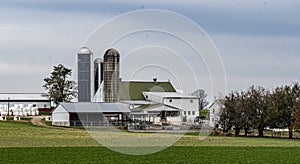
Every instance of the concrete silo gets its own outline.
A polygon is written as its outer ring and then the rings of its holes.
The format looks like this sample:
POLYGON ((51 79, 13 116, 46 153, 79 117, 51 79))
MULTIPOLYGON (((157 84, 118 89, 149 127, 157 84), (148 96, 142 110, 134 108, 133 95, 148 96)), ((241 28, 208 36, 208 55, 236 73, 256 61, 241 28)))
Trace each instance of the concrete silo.
POLYGON ((104 55, 104 90, 105 102, 118 102, 119 100, 119 76, 120 70, 119 72, 120 66, 120 56, 118 51, 112 48, 106 51, 104 55))
POLYGON ((94 82, 93 63, 93 54, 87 47, 83 47, 78 51, 77 55, 78 83, 78 102, 91 102, 91 99, 94 95, 94 82))

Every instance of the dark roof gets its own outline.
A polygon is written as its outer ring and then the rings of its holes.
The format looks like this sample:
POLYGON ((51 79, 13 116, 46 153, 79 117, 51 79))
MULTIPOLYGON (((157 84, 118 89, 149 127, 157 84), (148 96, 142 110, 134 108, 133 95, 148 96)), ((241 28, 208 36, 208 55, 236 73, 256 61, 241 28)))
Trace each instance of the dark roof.
POLYGON ((176 91, 170 82, 152 82, 134 81, 124 81, 120 82, 120 100, 145 100, 144 96, 143 96, 142 92, 176 92, 176 91))
POLYGON ((130 111, 127 105, 120 103, 103 103, 85 102, 76 102, 72 103, 60 103, 61 107, 62 105, 64 109, 71 113, 130 113, 130 111))

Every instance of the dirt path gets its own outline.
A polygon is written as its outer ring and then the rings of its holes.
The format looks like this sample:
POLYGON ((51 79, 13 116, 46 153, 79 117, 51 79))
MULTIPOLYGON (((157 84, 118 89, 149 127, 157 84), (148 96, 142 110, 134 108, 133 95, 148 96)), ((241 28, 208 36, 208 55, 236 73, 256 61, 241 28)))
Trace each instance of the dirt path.
POLYGON ((32 117, 31 121, 33 125, 42 126, 48 126, 41 120, 45 118, 45 116, 30 116, 31 119, 32 117))
POLYGON ((61 129, 70 130, 81 130, 83 129, 69 128, 71 127, 67 128, 66 127, 50 126, 45 124, 44 121, 41 120, 43 119, 47 116, 29 116, 27 117, 32 118, 30 122, 34 125, 39 126, 51 128, 61 129))

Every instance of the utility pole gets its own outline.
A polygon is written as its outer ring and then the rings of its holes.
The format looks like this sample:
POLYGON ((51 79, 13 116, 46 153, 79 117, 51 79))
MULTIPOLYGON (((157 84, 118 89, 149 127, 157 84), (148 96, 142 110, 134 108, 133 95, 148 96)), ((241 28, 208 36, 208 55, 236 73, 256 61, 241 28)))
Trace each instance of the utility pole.
POLYGON ((9 113, 10 103, 10 97, 8 97, 8 106, 7 110, 8 108, 7 114, 9 117, 9 113))

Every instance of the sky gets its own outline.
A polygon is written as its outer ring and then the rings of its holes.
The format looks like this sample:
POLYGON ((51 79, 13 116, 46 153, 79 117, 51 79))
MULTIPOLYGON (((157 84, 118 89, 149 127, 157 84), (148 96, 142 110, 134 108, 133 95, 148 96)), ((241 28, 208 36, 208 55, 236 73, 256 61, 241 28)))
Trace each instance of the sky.
MULTIPOLYGON (((154 9, 165 10, 177 13, 193 21, 206 32, 218 50, 224 69, 226 78, 225 93, 235 90, 243 90, 254 84, 268 88, 273 88, 277 86, 288 84, 299 80, 300 60, 300 9, 300 1, 294 0, 198 0, 173 1, 169 0, 161 1, 155 0, 143 1, 124 0, 120 1, 72 0, 12 0, 0 2, 0 89, 0 93, 43 92, 43 78, 50 75, 53 66, 61 63, 70 68, 75 69, 76 53, 85 43, 97 28, 118 15, 145 9, 154 9)), ((112 45, 120 51, 122 60, 121 67, 121 77, 125 80, 151 80, 154 76, 161 80, 171 80, 177 89, 189 94, 198 88, 205 89, 210 97, 217 96, 218 89, 212 90, 210 75, 205 61, 186 56, 185 64, 192 65, 194 74, 188 72, 189 67, 181 67, 182 58, 173 58, 176 53, 181 57, 190 52, 188 48, 173 37, 155 32, 143 32, 125 38, 112 45), (137 67, 135 63, 142 63, 147 61, 148 65, 137 67), (143 52, 143 57, 139 56, 143 52), (169 67, 173 67, 170 72, 169 67)), ((95 51, 94 57, 103 57, 102 52, 95 51)), ((117 26, 115 30, 120 30, 117 26)))

